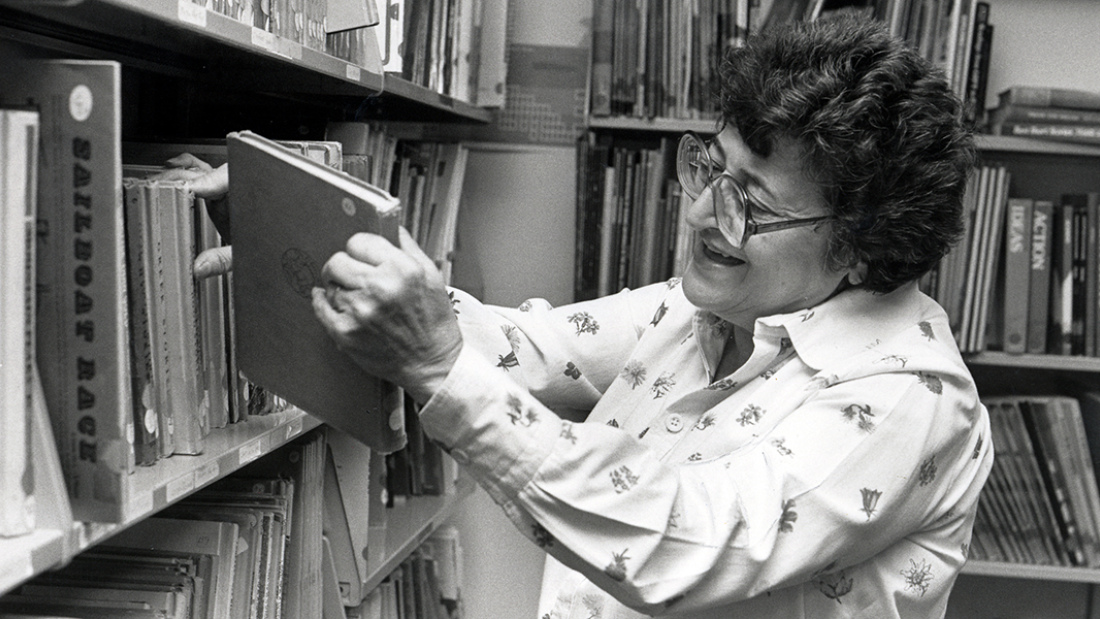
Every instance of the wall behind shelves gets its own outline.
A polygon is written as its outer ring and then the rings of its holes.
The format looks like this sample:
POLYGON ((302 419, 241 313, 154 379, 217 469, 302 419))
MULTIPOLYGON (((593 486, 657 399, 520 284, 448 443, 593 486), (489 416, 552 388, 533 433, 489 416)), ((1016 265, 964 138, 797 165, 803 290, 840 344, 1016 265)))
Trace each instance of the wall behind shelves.
POLYGON ((996 106, 998 93, 1013 84, 1024 84, 1083 89, 1100 91, 1100 56, 1097 52, 1097 29, 1100 25, 1100 4, 1094 0, 990 0, 990 19, 994 26, 994 35, 986 107, 996 106))
MULTIPOLYGON (((489 303, 513 307, 529 297, 543 297, 556 306, 572 301, 573 291, 574 233, 576 153, 572 146, 506 144, 471 144, 458 229, 458 247, 454 267, 454 283, 489 303)), ((451 522, 459 528, 464 551, 463 595, 466 619, 536 618, 544 557, 544 552, 521 535, 486 493, 479 488, 461 504, 451 522)), ((523 45, 589 48, 592 0, 509 0, 510 43, 523 45)))

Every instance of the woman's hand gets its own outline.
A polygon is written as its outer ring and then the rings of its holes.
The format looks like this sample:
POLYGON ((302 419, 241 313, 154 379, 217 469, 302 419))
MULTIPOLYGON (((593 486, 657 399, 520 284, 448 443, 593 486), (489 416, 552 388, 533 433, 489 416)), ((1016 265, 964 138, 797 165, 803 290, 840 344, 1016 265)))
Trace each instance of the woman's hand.
POLYGON ((345 252, 338 252, 329 259, 321 271, 325 287, 313 289, 313 305, 315 313, 337 345, 369 373, 401 386, 418 402, 426 402, 439 388, 456 361, 462 346, 462 337, 442 276, 432 261, 420 248, 405 229, 400 228, 400 249, 376 234, 359 233, 349 239, 345 252))
POLYGON ((166 169, 155 176, 156 180, 179 180, 186 181, 189 189, 198 197, 205 200, 207 213, 225 242, 225 246, 207 249, 197 256, 193 264, 194 277, 199 280, 229 272, 232 267, 232 253, 230 245, 229 206, 226 198, 228 191, 228 172, 227 163, 214 168, 204 161, 187 152, 168 160, 166 169))

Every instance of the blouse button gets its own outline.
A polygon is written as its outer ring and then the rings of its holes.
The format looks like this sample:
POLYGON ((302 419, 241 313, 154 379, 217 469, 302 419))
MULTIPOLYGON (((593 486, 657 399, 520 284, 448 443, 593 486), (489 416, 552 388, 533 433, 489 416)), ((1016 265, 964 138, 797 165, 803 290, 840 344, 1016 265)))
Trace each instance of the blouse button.
POLYGON ((672 433, 676 433, 682 430, 684 425, 683 418, 678 414, 671 414, 665 418, 665 426, 668 431, 672 433))

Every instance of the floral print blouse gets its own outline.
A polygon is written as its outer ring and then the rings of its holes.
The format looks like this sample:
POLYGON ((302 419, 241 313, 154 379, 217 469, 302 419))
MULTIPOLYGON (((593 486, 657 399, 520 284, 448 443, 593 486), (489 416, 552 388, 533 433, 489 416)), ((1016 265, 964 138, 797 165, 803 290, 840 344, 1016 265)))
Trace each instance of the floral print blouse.
POLYGON ((757 320, 751 359, 729 376, 713 376, 731 326, 688 302, 676 280, 559 308, 535 299, 516 309, 489 307, 456 290, 451 297, 466 339, 462 353, 444 386, 420 412, 423 426, 496 500, 518 528, 548 553, 538 619, 606 619, 648 616, 767 618, 940 617, 967 552, 978 496, 992 463, 989 421, 940 307, 910 284, 884 296, 851 288, 814 308, 757 320))

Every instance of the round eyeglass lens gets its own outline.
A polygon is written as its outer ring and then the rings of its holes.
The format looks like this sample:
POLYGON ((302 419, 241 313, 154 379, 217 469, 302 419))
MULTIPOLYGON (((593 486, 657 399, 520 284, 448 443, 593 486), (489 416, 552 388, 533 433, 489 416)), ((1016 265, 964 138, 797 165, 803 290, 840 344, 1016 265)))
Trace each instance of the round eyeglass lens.
POLYGON ((681 139, 678 147, 677 162, 677 174, 682 185, 692 199, 696 198, 706 189, 711 177, 711 162, 705 145, 699 137, 692 134, 685 134, 681 139))
POLYGON ((744 241, 746 224, 746 215, 745 210, 746 198, 743 191, 731 177, 723 174, 714 179, 711 186, 714 200, 714 211, 719 229, 730 243, 736 247, 741 247, 744 241))

